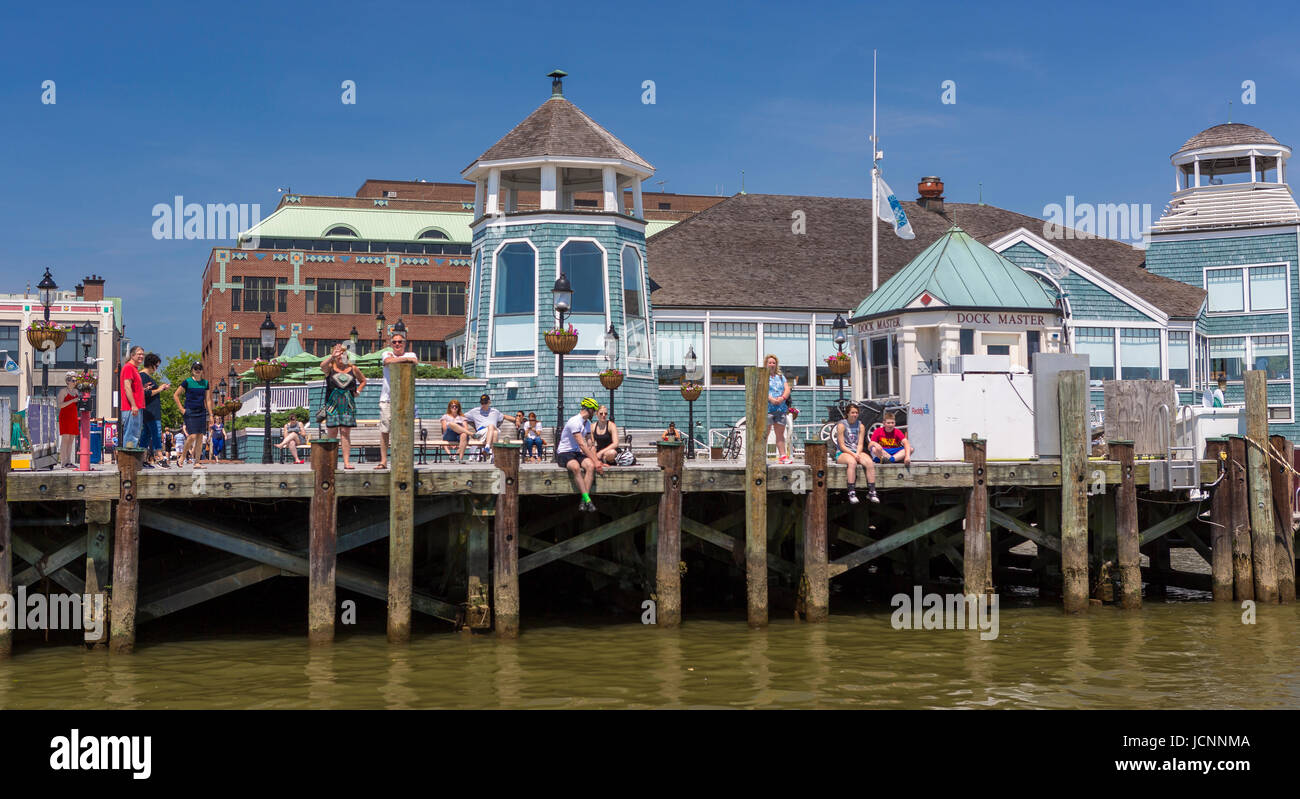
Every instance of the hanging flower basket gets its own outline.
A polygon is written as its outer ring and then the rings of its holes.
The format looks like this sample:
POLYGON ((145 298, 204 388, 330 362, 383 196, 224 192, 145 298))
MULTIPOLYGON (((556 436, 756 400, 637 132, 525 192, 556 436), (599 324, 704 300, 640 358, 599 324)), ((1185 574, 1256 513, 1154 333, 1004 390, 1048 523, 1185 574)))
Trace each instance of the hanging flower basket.
POLYGON ((578 340, 578 334, 576 329, 573 325, 569 325, 567 330, 558 328, 546 332, 545 339, 548 349, 557 354, 567 354, 575 348, 578 340))
POLYGON ((825 359, 831 374, 836 375, 843 375, 849 373, 851 366, 851 362, 848 356, 838 352, 837 354, 829 356, 825 359))
POLYGON ((255 373, 259 380, 264 382, 268 382, 276 380, 281 376, 282 370, 282 364, 278 361, 267 361, 259 360, 254 362, 253 367, 255 373))
POLYGON ((600 373, 599 378, 602 385, 605 389, 611 391, 620 387, 624 379, 624 374, 620 371, 616 369, 610 369, 600 373))
POLYGON ((93 371, 89 370, 84 370, 76 374, 75 388, 80 392, 89 393, 93 393, 96 388, 98 380, 97 374, 93 371))
POLYGON ((46 349, 47 342, 53 342, 54 349, 62 346, 66 339, 67 329, 53 323, 47 323, 43 320, 37 320, 26 329, 26 336, 29 343, 35 350, 42 352, 46 349))
POLYGON ((701 396, 703 385, 693 381, 688 381, 680 385, 680 392, 683 399, 689 402, 694 402, 701 396))

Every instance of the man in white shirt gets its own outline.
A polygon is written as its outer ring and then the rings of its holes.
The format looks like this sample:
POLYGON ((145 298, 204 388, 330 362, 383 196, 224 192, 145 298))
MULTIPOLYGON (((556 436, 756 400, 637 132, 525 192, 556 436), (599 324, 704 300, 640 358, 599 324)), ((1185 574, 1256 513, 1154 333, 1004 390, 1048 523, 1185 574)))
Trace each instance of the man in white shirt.
POLYGON ((381 440, 380 447, 380 460, 375 469, 388 469, 388 459, 389 437, 391 423, 390 376, 389 364, 401 361, 419 362, 417 356, 413 353, 406 350, 407 342, 405 333, 395 330, 390 337, 391 348, 385 351, 382 359, 383 367, 383 378, 379 403, 380 415, 379 427, 381 440))
POLYGON ((590 498, 589 493, 595 474, 604 471, 605 464, 598 459, 590 435, 590 419, 600 405, 593 398, 583 398, 580 402, 580 412, 568 420, 563 429, 556 447, 556 463, 572 474, 582 500, 578 510, 592 512, 596 509, 590 498))
POLYGON ((480 396, 480 406, 465 413, 465 417, 469 420, 475 431, 476 437, 481 438, 485 449, 485 454, 490 454, 491 448, 498 438, 500 427, 505 417, 499 410, 492 407, 490 397, 487 393, 480 396))

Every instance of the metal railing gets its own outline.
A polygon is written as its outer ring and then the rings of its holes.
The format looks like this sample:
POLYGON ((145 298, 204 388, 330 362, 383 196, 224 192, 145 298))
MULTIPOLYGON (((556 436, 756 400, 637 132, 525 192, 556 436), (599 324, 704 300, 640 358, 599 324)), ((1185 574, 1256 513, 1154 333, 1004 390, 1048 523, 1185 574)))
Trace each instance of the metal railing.
MULTIPOLYGON (((309 402, 309 386, 276 386, 272 385, 270 397, 272 413, 299 407, 307 407, 309 402)), ((252 389, 240 397, 243 404, 236 416, 245 416, 257 413, 265 413, 265 406, 263 400, 265 393, 265 386, 252 389)))

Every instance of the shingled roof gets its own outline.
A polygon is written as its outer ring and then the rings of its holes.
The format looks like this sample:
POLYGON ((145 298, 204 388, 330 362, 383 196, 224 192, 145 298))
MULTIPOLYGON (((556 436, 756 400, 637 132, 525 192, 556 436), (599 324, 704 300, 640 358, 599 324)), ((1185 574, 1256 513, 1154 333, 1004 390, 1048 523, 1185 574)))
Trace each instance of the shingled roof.
POLYGON ((583 158, 610 158, 621 159, 651 172, 654 168, 611 133, 562 96, 552 96, 471 164, 480 162, 548 156, 565 156, 583 158))
MULTIPOLYGON (((871 291, 871 201, 867 199, 751 194, 734 196, 648 239, 649 274, 662 287, 651 296, 656 308, 725 308, 841 312, 856 307, 871 291), (796 212, 802 212, 806 233, 792 233, 796 212)), ((946 203, 942 212, 931 211, 913 202, 902 202, 917 238, 904 241, 882 224, 879 236, 880 280, 882 284, 956 224, 985 245, 1022 227, 1041 236, 1045 221, 989 205, 946 203)), ((1053 244, 1175 318, 1196 318, 1206 294, 1201 288, 1152 274, 1143 267, 1145 253, 1124 243, 1077 233, 1073 239, 1053 239, 1053 244)))
POLYGON ((1185 151, 1207 147, 1261 144, 1276 145, 1281 144, 1276 139, 1266 132, 1254 126, 1238 123, 1227 123, 1210 127, 1190 138, 1177 152, 1181 153, 1185 151))

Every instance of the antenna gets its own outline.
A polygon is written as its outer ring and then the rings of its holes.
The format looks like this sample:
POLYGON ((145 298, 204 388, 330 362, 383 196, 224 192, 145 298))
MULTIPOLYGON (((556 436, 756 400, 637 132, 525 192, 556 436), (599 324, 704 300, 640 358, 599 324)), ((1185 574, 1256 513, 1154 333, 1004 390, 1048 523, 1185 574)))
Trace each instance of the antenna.
POLYGON ((1230 125, 1231 121, 1232 102, 1230 99, 1228 102, 1228 122, 1230 125))
POLYGON ((982 197, 982 182, 978 182, 979 190, 979 199, 978 203, 981 207, 984 205, 982 197))
POLYGON ((742 168, 741 172, 742 180, 742 187, 740 191, 742 195, 746 194, 745 185, 745 172, 742 168))
POLYGON ((660 186, 660 193, 664 193, 664 186, 668 181, 662 179, 655 182, 660 186))

